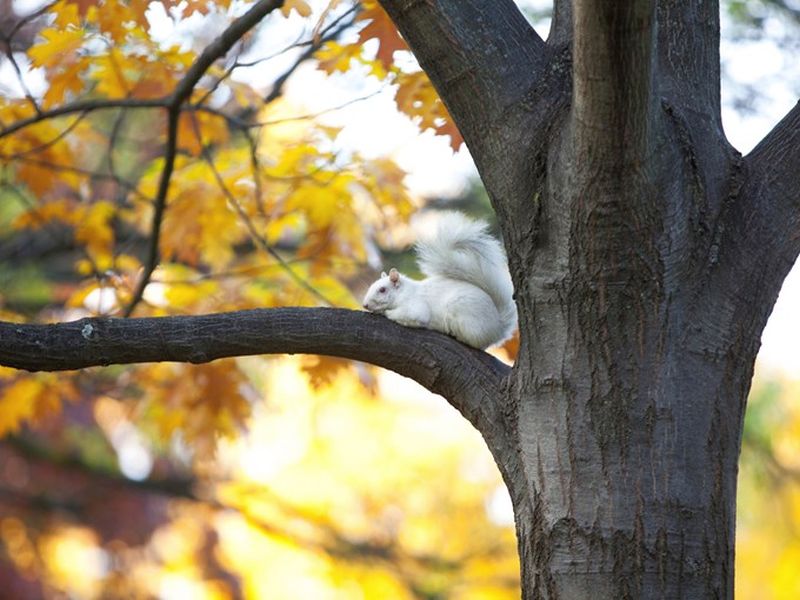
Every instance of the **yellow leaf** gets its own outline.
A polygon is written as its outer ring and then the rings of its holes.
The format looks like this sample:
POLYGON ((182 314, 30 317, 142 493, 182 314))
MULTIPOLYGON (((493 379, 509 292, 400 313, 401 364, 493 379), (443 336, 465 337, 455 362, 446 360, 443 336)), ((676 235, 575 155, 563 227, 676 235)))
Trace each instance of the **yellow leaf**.
POLYGON ((95 59, 91 78, 98 82, 97 92, 109 97, 124 97, 130 94, 131 86, 131 79, 134 74, 130 68, 128 59, 117 47, 112 47, 107 54, 95 59))
POLYGON ((51 68, 63 63, 66 57, 72 56, 83 44, 85 40, 85 30, 77 28, 69 28, 62 30, 50 28, 42 30, 41 35, 45 40, 33 46, 28 50, 28 54, 34 66, 51 68))
POLYGON ((77 395, 72 383, 59 378, 51 374, 42 375, 24 375, 5 388, 0 388, 0 436, 17 431, 25 421, 31 422, 60 411, 62 398, 72 401, 76 399, 77 395))
POLYGON ((74 209, 74 202, 67 199, 59 199, 35 206, 25 212, 18 215, 12 224, 15 229, 37 229, 54 221, 59 221, 69 224, 73 223, 74 209))
POLYGON ((318 61, 318 68, 329 74, 336 72, 345 72, 349 70, 353 58, 360 56, 362 49, 360 44, 351 44, 344 46, 334 41, 327 41, 316 53, 316 57, 318 61))
POLYGON ((0 400, 0 436, 18 431, 23 421, 28 420, 35 414, 36 401, 43 388, 42 384, 37 379, 25 377, 16 381, 4 390, 0 400))
POLYGON ((424 71, 411 73, 401 72, 397 74, 397 80, 398 88, 396 96, 396 104, 399 110, 415 120, 421 129, 433 129, 437 135, 450 135, 452 151, 457 151, 462 143, 463 139, 453 120, 424 71))
POLYGON ((98 201, 86 207, 81 207, 82 210, 78 211, 78 218, 75 229, 75 240, 85 245, 89 254, 96 259, 103 258, 109 261, 113 252, 114 234, 110 222, 116 211, 115 205, 107 201, 98 201))
POLYGON ((101 30, 109 35, 115 42, 119 42, 123 41, 129 31, 128 26, 134 24, 137 18, 136 14, 127 6, 116 0, 104 0, 102 8, 91 7, 97 11, 97 22, 101 30))
POLYGON ((69 26, 80 26, 82 17, 79 11, 78 5, 67 0, 61 0, 53 5, 50 9, 50 13, 55 15, 55 19, 54 24, 63 29, 69 26))

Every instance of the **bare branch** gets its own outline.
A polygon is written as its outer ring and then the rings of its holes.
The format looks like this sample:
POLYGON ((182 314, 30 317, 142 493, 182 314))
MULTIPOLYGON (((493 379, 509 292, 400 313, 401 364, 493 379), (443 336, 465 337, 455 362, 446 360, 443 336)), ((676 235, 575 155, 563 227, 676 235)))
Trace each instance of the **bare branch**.
POLYGON ((352 26, 357 7, 353 7, 336 19, 322 31, 320 37, 311 41, 307 49, 302 52, 291 66, 273 82, 272 88, 269 93, 264 99, 264 103, 268 104, 281 96, 285 84, 292 74, 306 61, 312 58, 315 52, 327 41, 334 40, 344 31, 352 26))
POLYGON ((747 229, 741 233, 747 238, 743 252, 760 255, 766 253, 762 260, 774 265, 777 257, 785 273, 779 278, 781 282, 800 253, 800 101, 791 110, 744 159, 744 168, 747 178, 741 189, 741 200, 746 214, 740 216, 747 229))
POLYGON ((661 92, 691 118, 693 127, 713 130, 717 136, 721 130, 720 93, 720 58, 719 51, 720 29, 720 9, 718 0, 709 0, 702 2, 687 2, 683 0, 658 0, 658 55, 661 92))
POLYGON ((73 102, 38 113, 28 118, 18 120, 0 130, 0 139, 35 124, 43 121, 77 113, 87 113, 99 110, 118 108, 143 109, 148 108, 167 108, 169 102, 168 98, 150 99, 127 99, 95 99, 73 102))
POLYGON ((800 134, 800 101, 786 115, 745 158, 745 165, 751 181, 760 186, 769 185, 770 194, 774 196, 773 208, 785 211, 781 216, 784 222, 789 217, 797 221, 800 204, 800 134))
POLYGON ((492 356, 470 348, 443 334, 427 330, 405 328, 383 317, 364 312, 341 309, 295 308, 258 309, 209 315, 122 319, 108 318, 88 318, 73 322, 44 325, 0 322, 0 365, 33 371, 51 371, 79 369, 91 366, 166 361, 202 363, 225 357, 280 353, 310 353, 354 359, 381 366, 413 379, 432 391, 444 396, 481 431, 498 431, 502 419, 495 399, 502 397, 501 386, 510 369, 492 356))
POLYGON ((130 316, 142 298, 150 279, 160 260, 159 251, 161 227, 177 150, 178 123, 181 111, 181 105, 189 99, 195 87, 208 69, 215 61, 226 54, 242 37, 268 14, 282 5, 284 0, 260 0, 241 17, 237 19, 210 44, 191 66, 172 94, 168 105, 167 138, 164 156, 164 166, 162 170, 154 206, 149 247, 143 271, 128 305, 124 311, 124 316, 130 316))

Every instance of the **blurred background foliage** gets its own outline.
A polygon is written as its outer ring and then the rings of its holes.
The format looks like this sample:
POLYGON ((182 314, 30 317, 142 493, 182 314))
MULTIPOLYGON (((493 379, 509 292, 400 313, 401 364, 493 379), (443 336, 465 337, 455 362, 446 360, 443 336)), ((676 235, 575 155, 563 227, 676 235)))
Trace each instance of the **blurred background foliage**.
MULTIPOLYGON (((42 5, 0 1, 0 319, 45 322, 98 314, 166 315, 285 305, 358 306, 359 295, 385 264, 414 273, 411 219, 452 207, 491 220, 490 206, 478 182, 465 187, 458 197, 425 198, 408 190, 405 170, 391 157, 359 152, 325 117, 361 100, 364 79, 393 90, 395 109, 457 150, 462 142, 442 105, 376 2, 289 1, 198 80, 171 141, 162 100, 179 84, 198 55, 247 5, 222 1, 64 0, 42 5), (347 101, 315 114, 286 100, 284 85, 303 68, 317 69, 353 88, 347 101), (151 240, 159 235, 160 261, 151 273, 151 240), (162 184, 170 159, 173 167, 166 192, 162 184), (255 83, 253 68, 270 76, 255 83), (107 106, 76 110, 79 102, 107 106), (163 223, 154 218, 163 204, 163 223)), ((360 598, 485 599, 518 597, 518 567, 510 502, 483 440, 452 408, 399 376, 336 359, 316 357, 253 357, 199 365, 161 364, 32 375, 0 368, 0 595, 13 598, 360 598)), ((800 596, 800 410, 798 381, 768 374, 757 377, 747 414, 741 467, 736 590, 739 598, 795 598, 800 596)), ((730 44, 755 40, 793 49, 800 15, 792 1, 725 2, 730 44)), ((738 110, 758 110, 763 85, 733 85, 732 101, 738 110)), ((538 26, 550 18, 546 2, 519 2, 538 26)), ((496 353, 512 362, 514 341, 496 353)))

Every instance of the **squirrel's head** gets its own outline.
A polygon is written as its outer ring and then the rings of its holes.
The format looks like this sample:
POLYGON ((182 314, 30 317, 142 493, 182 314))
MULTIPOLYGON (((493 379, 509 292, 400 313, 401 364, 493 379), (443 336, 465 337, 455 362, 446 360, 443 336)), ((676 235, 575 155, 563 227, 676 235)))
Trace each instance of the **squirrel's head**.
POLYGON ((384 272, 381 273, 381 277, 371 285, 366 294, 363 303, 363 307, 368 311, 381 314, 395 307, 397 297, 403 285, 402 277, 397 269, 391 268, 388 275, 384 272))

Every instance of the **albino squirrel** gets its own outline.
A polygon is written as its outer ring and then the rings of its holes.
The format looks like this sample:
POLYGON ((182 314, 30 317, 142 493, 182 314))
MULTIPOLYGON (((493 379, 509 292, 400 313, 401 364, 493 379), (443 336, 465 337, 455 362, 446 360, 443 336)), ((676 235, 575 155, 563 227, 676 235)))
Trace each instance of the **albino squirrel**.
POLYGON ((513 288, 504 253, 499 242, 488 233, 486 223, 472 220, 461 213, 450 212, 442 214, 435 233, 421 238, 415 245, 419 268, 427 277, 420 281, 408 278, 393 268, 370 286, 362 303, 365 309, 385 316, 401 325, 433 329, 450 335, 470 346, 481 349, 503 342, 511 336, 517 324, 517 312, 513 297, 513 288))

